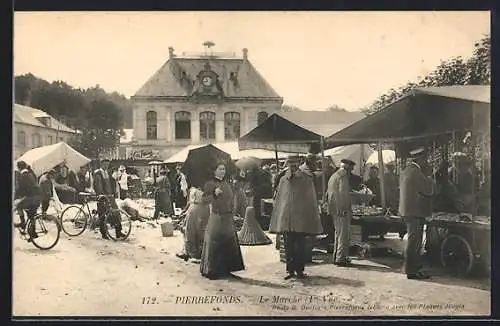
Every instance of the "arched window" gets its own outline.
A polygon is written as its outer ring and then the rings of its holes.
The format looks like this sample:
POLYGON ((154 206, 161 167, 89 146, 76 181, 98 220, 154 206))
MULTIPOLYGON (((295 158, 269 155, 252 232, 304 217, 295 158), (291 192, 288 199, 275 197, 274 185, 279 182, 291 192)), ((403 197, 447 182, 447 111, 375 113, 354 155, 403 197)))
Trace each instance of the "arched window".
POLYGON ((146 112, 146 124, 147 140, 156 140, 157 138, 157 113, 154 111, 150 111, 146 112))
POLYGON ((214 140, 216 137, 215 118, 216 116, 214 112, 205 111, 200 113, 200 139, 203 140, 214 140))
POLYGON ((228 112, 224 114, 225 141, 226 140, 234 140, 239 138, 240 134, 240 114, 237 112, 228 112))
POLYGON ((18 133, 18 137, 17 142, 18 146, 26 147, 26 133, 23 131, 19 131, 18 133))
POLYGON ((40 134, 36 133, 32 134, 32 148, 33 148, 42 147, 41 138, 40 134))
POLYGON ((189 112, 184 111, 180 111, 175 113, 175 138, 178 139, 191 139, 191 113, 189 112))
POLYGON ((262 111, 258 113, 258 119, 257 117, 258 123, 258 125, 262 124, 269 116, 268 112, 262 111))

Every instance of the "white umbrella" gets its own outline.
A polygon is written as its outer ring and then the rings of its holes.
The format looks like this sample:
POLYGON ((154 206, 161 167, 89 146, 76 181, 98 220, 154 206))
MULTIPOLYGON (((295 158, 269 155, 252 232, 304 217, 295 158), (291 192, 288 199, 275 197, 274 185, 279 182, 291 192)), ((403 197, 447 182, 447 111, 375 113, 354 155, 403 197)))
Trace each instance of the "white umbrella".
MULTIPOLYGON (((383 163, 386 164, 393 162, 395 162, 396 158, 395 151, 391 150, 382 150, 383 163)), ((378 165, 378 151, 374 151, 369 157, 366 162, 366 164, 378 165)))
POLYGON ((34 172, 38 175, 40 175, 60 164, 65 163, 70 170, 77 171, 82 166, 88 164, 91 160, 80 153, 65 143, 60 141, 59 143, 47 146, 40 147, 30 150, 15 161, 23 161, 30 165, 34 172))

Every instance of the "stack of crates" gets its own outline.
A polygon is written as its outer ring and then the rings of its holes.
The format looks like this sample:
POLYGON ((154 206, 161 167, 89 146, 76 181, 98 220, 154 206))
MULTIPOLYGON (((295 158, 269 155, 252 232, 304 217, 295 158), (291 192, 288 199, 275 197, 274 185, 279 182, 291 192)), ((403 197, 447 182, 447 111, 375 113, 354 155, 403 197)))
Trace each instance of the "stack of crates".
POLYGON ((350 230, 350 244, 351 246, 362 243, 362 227, 359 225, 352 225, 351 223, 350 230))

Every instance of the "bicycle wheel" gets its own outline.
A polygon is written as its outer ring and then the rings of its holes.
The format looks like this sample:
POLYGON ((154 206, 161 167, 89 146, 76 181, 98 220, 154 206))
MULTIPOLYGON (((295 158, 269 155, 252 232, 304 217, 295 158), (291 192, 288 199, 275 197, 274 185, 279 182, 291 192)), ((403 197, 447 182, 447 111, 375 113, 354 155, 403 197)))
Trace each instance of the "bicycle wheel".
POLYGON ((124 212, 120 210, 114 210, 107 214, 105 218, 106 230, 108 236, 115 241, 120 240, 126 240, 129 236, 131 232, 132 227, 131 220, 130 216, 124 212), (118 238, 116 232, 116 227, 117 223, 121 223, 121 233, 125 236, 118 238))
POLYGON ((35 223, 35 232, 37 236, 34 238, 30 237, 32 242, 34 246, 42 250, 48 250, 54 247, 59 241, 61 228, 59 222, 57 218, 53 216, 44 214, 38 214, 33 220, 29 220, 27 224, 27 230, 29 230, 31 226, 31 223, 35 223))
POLYGON ((63 232, 69 236, 77 236, 82 234, 85 230, 88 224, 89 217, 81 207, 77 205, 72 205, 64 209, 61 215, 61 224, 63 232))

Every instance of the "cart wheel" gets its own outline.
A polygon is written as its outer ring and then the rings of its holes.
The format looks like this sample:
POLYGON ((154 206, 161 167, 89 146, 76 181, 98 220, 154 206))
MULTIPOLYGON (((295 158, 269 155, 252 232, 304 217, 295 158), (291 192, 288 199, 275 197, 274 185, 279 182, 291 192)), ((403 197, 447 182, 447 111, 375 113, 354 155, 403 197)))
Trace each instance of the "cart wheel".
POLYGON ((470 245, 466 239, 459 235, 453 234, 447 236, 444 240, 441 245, 441 262, 442 266, 448 270, 456 273, 461 276, 468 276, 471 272, 473 267, 474 261, 474 255, 470 245))

